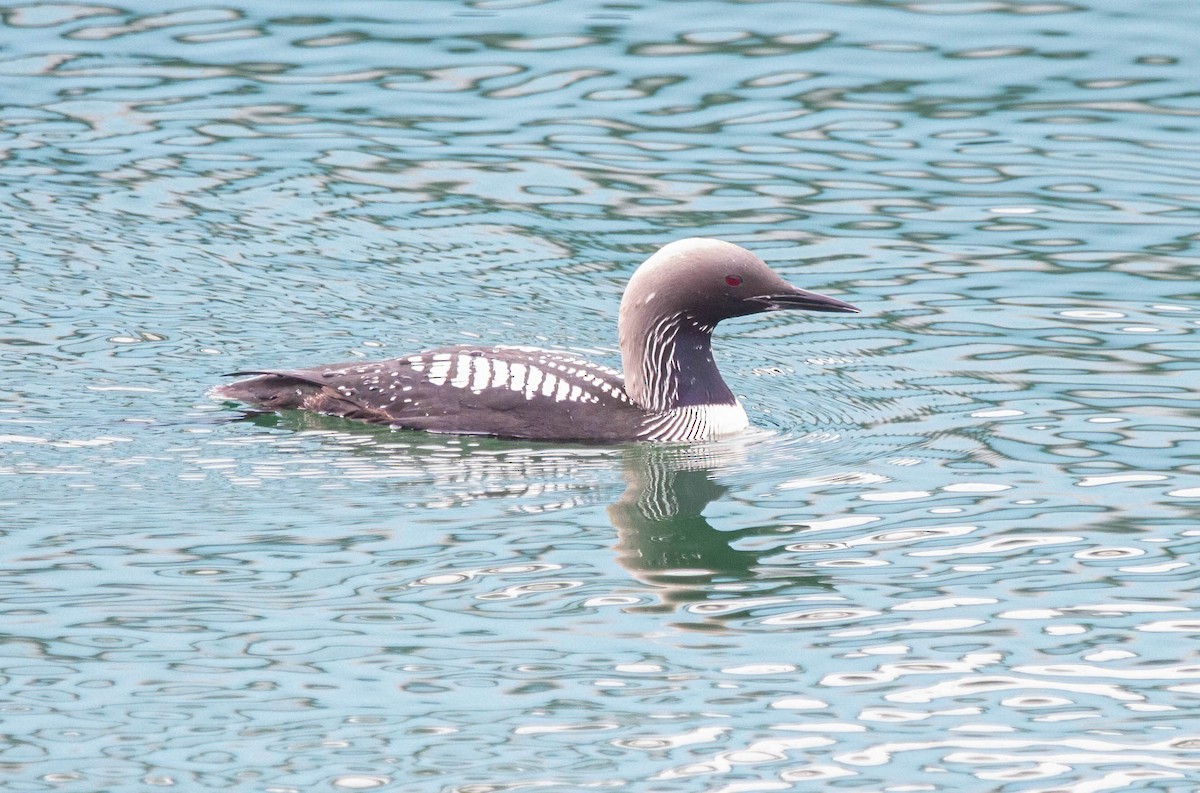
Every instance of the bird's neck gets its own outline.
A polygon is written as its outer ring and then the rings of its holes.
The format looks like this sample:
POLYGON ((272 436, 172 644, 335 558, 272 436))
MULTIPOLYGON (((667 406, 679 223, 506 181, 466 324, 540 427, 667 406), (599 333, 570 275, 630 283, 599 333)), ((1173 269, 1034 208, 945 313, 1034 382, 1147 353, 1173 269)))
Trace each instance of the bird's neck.
POLYGON ((660 412, 682 407, 704 405, 734 405, 737 401, 720 375, 711 354, 711 336, 713 328, 682 314, 672 314, 645 322, 641 327, 621 330, 621 350, 627 394, 638 404, 649 411, 660 412))

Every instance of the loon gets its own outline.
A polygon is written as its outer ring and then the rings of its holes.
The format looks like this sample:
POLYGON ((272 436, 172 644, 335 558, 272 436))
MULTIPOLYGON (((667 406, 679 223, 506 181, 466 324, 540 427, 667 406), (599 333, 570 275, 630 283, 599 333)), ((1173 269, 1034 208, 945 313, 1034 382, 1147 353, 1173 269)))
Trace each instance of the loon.
POLYGON ((720 320, 763 312, 791 309, 856 314, 860 309, 841 300, 796 288, 774 273, 760 258, 740 246, 715 239, 688 238, 664 246, 634 271, 620 303, 618 330, 623 373, 569 353, 522 346, 450 346, 379 362, 352 362, 297 369, 267 369, 233 372, 230 376, 254 376, 215 388, 213 395, 272 410, 297 409, 425 431, 539 440, 595 442, 657 441, 692 442, 732 435, 749 427, 746 413, 719 373, 711 353, 711 334, 720 320))

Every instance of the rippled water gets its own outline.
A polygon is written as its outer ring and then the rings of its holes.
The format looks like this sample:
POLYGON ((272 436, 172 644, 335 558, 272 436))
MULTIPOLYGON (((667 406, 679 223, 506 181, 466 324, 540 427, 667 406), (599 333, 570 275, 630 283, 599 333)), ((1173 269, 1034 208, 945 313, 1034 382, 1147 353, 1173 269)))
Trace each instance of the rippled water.
POLYGON ((0 399, 1 776, 6 790, 484 791, 629 789, 715 793, 780 790, 979 791, 1193 791, 1200 788, 1196 587, 1200 469, 1196 451, 1200 145, 1196 83, 1200 6, 1183 0, 1072 2, 413 2, 10 5, 0 12, 0 311, 6 391, 0 399), (724 324, 718 360, 761 431, 727 442, 688 447, 589 448, 429 436, 298 415, 246 419, 204 395, 230 369, 392 355, 475 339, 563 346, 615 364, 616 301, 632 268, 661 243, 698 234, 734 240, 758 252, 794 282, 863 306, 860 317, 771 315, 724 324))

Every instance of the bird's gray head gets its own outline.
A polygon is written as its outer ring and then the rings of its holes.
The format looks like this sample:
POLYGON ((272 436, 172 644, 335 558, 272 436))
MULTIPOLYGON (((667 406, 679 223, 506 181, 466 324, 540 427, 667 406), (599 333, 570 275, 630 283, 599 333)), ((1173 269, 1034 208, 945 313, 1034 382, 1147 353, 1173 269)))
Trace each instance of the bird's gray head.
MULTIPOLYGON (((620 306, 620 342, 628 392, 642 405, 658 406, 669 400, 657 387, 655 366, 675 363, 681 377, 687 374, 682 368, 703 369, 711 366, 714 391, 725 389, 708 354, 708 339, 715 325, 725 319, 768 311, 799 309, 824 312, 857 313, 858 308, 840 300, 794 287, 771 270, 760 258, 740 246, 715 239, 689 238, 667 244, 642 264, 629 281, 620 306), (656 361, 669 344, 675 361, 656 361), (686 344, 674 344, 683 334, 689 338, 686 344), (680 358, 687 352, 689 360, 680 358)), ((697 371, 697 381, 705 388, 705 377, 697 371)))
POLYGON ((753 253, 735 244, 713 239, 691 238, 669 243, 642 264, 630 279, 623 297, 620 310, 622 327, 637 322, 638 317, 653 318, 677 313, 684 314, 710 328, 724 319, 767 311, 794 309, 829 312, 856 313, 858 308, 837 299, 799 289, 786 282, 753 253))

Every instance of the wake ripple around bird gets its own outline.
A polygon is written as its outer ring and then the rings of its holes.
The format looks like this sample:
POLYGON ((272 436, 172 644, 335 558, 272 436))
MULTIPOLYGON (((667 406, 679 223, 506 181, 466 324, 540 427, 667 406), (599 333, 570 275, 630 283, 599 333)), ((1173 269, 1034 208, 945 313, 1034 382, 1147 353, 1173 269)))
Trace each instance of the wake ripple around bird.
POLYGON ((863 365, 807 377, 803 392, 780 390, 769 395, 770 403, 750 406, 756 424, 768 431, 760 436, 764 448, 758 457, 803 462, 806 468, 854 464, 881 458, 946 459, 982 445, 975 435, 970 412, 984 404, 960 386, 916 383, 914 373, 863 365), (779 405, 784 399, 796 404, 779 405))

